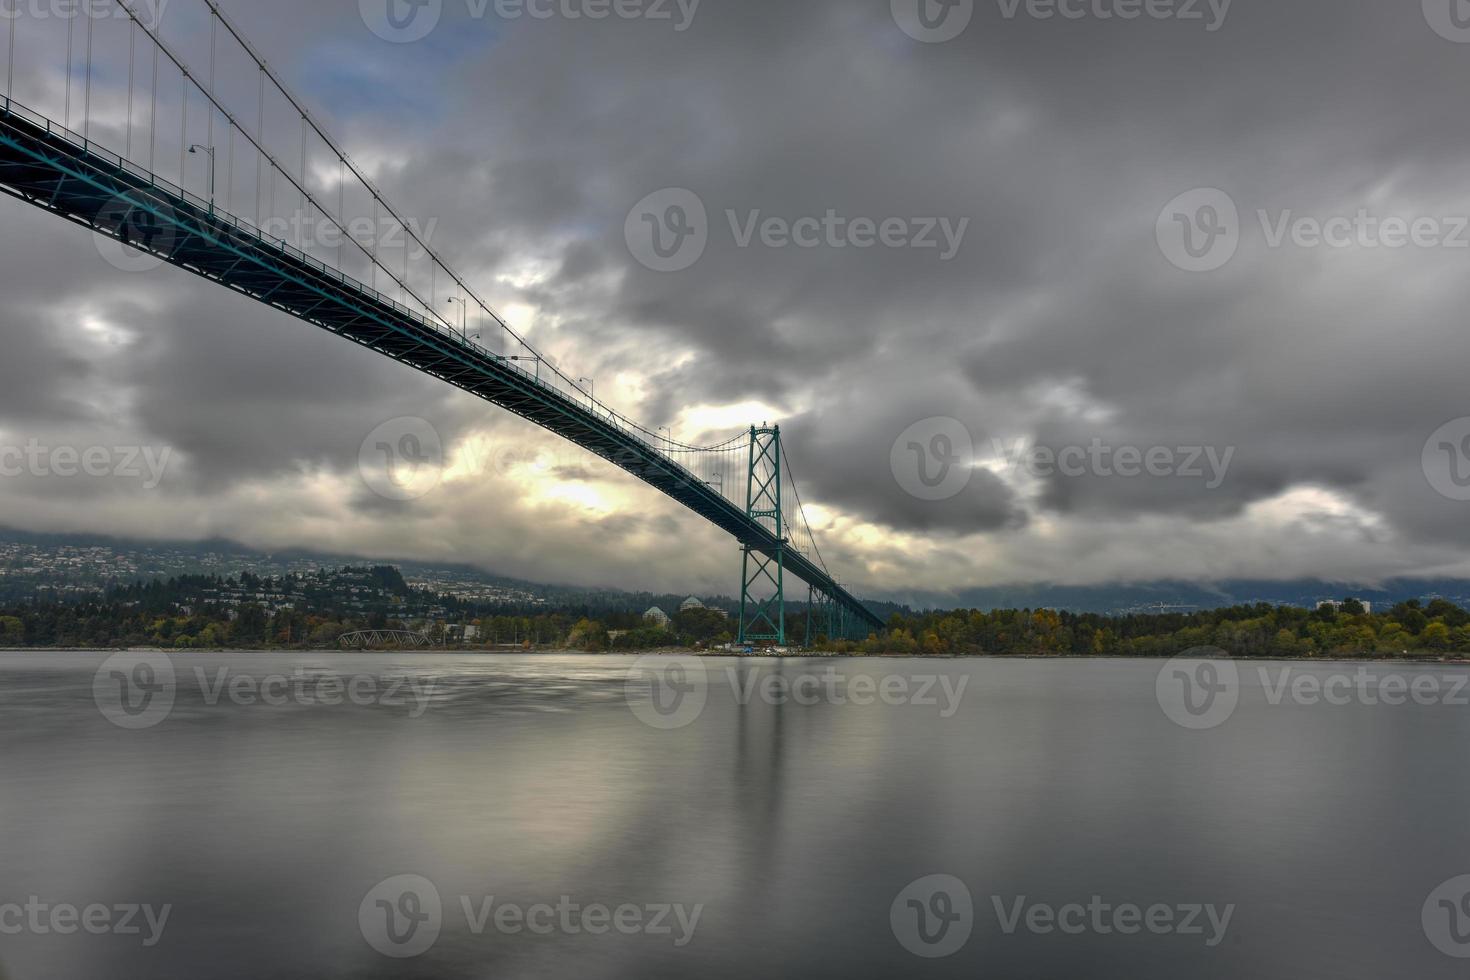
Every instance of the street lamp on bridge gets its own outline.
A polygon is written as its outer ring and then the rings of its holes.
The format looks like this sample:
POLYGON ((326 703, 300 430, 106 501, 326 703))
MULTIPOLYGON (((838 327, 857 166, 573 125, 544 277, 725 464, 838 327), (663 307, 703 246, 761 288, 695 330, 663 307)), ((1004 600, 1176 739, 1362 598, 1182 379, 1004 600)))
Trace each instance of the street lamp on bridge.
POLYGON ((195 154, 202 152, 208 153, 210 165, 209 188, 209 213, 212 218, 214 216, 216 203, 216 147, 199 144, 193 144, 188 147, 189 154, 195 154))
POLYGON ((467 302, 463 298, 457 297, 449 297, 447 304, 459 303, 461 307, 461 333, 462 341, 467 342, 467 302))

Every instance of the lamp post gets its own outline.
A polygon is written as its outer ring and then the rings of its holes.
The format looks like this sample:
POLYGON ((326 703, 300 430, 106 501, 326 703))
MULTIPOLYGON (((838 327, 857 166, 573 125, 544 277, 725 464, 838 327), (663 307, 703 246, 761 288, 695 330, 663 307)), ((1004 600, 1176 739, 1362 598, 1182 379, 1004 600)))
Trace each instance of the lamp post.
POLYGON ((540 367, 542 363, 542 358, 538 356, 506 356, 504 360, 515 362, 535 362, 535 377, 538 383, 540 382, 540 367))
POLYGON ((463 298, 457 297, 450 297, 447 302, 449 304, 459 303, 461 307, 461 340, 467 343, 467 303, 463 298))
POLYGON ((209 191, 209 213, 212 218, 215 212, 216 202, 216 147, 199 144, 191 144, 188 149, 189 154, 195 154, 203 152, 208 154, 210 162, 209 191))
POLYGON ((578 378, 578 384, 587 383, 589 396, 594 405, 596 401, 595 394, 595 380, 587 377, 578 378))

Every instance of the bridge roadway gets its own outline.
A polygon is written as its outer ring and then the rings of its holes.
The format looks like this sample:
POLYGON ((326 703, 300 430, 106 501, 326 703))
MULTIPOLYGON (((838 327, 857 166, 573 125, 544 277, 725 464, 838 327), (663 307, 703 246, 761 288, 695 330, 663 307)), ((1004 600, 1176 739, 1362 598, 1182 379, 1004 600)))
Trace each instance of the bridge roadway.
MULTIPOLYGON (((774 533, 657 449, 618 417, 600 412, 542 381, 505 357, 488 352, 378 292, 282 242, 266 238, 249 223, 224 212, 17 103, 0 96, 0 191, 136 248, 474 394, 583 447, 651 485, 762 554, 773 558, 781 544, 774 533), (142 227, 134 208, 158 222, 151 228, 142 227)), ((884 622, 807 557, 787 547, 783 559, 786 571, 831 598, 876 631, 884 622)))

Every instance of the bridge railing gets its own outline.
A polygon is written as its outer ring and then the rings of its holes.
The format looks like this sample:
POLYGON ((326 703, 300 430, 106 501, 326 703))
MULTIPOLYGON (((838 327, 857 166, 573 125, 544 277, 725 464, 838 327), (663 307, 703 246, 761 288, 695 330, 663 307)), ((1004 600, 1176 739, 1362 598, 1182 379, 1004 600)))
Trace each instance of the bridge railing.
MULTIPOLYGON (((164 40, 161 18, 149 18, 134 0, 102 0, 126 16, 126 49, 112 50, 125 36, 111 30, 106 43, 90 16, 66 19, 66 119, 59 125, 15 102, 15 42, 24 22, 47 20, 14 10, 4 26, 8 47, 5 96, 8 108, 178 198, 215 214, 218 220, 270 242, 311 267, 483 355, 503 360, 506 368, 541 388, 555 391, 626 434, 634 434, 660 455, 701 448, 668 441, 596 398, 592 390, 562 371, 553 358, 543 356, 496 314, 397 212, 359 166, 337 145, 214 1, 202 0, 203 10, 176 15, 169 23, 188 25, 185 35, 164 40), (337 265, 314 258, 304 237, 297 247, 256 227, 277 221, 275 190, 278 178, 290 198, 299 195, 300 211, 331 226, 351 257, 371 263, 374 286, 346 271, 343 247, 338 248, 337 265), (376 243, 364 243, 348 228, 355 216, 366 216, 344 205, 343 187, 373 203, 373 217, 392 215, 405 237, 402 270, 389 269, 389 258, 376 243), (216 63, 233 51, 232 40, 260 74, 258 105, 227 106, 216 83, 216 63), (110 88, 115 102, 126 76, 126 153, 120 154, 91 138, 92 109, 110 88), (191 181, 183 166, 185 150, 195 138, 207 139, 211 166, 229 177, 209 202, 183 185, 191 181), (231 207, 237 159, 242 175, 249 168, 255 193, 256 221, 243 220, 231 207), (503 333, 506 353, 498 353, 470 339, 469 309, 475 309, 478 329, 503 333), (446 287, 460 294, 449 301, 466 303, 466 329, 456 330, 439 306, 446 287), (266 125, 266 92, 276 113, 275 93, 284 98, 290 125, 266 125), (157 166, 171 153, 179 158, 178 184, 159 177, 157 166), (187 46, 197 55, 208 37, 207 70, 188 64, 182 52, 187 46), (336 182, 323 179, 315 167, 317 149, 326 151, 336 182), (134 128, 139 131, 138 153, 148 152, 149 167, 140 167, 131 160, 134 128), (77 88, 83 133, 72 131, 73 83, 77 88), (301 142, 281 141, 300 115, 301 142), (380 275, 400 290, 397 298, 375 287, 380 275), (262 210, 261 190, 270 187, 271 209, 262 210), (136 63, 138 109, 134 120, 134 67, 136 63), (196 110, 194 129, 189 128, 191 103, 196 110), (416 248, 411 271, 408 243, 416 248), (299 149, 301 166, 291 159, 299 149), (435 273, 440 288, 431 288, 435 273), (520 366, 534 361, 533 371, 520 366), (176 132, 167 124, 178 119, 176 132)), ((61 44, 61 32, 51 29, 42 43, 61 44)), ((58 90, 41 89, 36 98, 52 98, 58 90)), ((116 127, 111 135, 121 144, 125 131, 116 127)))
MULTIPOLYGON (((0 116, 24 120, 30 127, 75 148, 88 164, 101 165, 136 181, 142 197, 158 196, 148 204, 172 213, 172 219, 196 234, 209 235, 223 226, 251 238, 265 250, 279 252, 427 330, 447 346, 496 362, 498 367, 559 398, 619 432, 622 445, 634 444, 663 460, 674 475, 692 485, 701 484, 737 508, 742 508, 739 496, 744 485, 737 465, 723 470, 719 487, 703 479, 679 458, 700 458, 701 454, 722 453, 739 458, 747 444, 744 437, 719 446, 672 448, 646 438, 647 430, 590 399, 578 386, 568 390, 561 374, 539 375, 435 320, 257 227, 253 222, 222 209, 207 200, 8 97, 0 96, 0 116), (187 209, 188 224, 179 212, 187 209)), ((799 498, 794 489, 789 499, 783 500, 783 535, 793 555, 828 574, 814 541, 799 498)), ((775 478, 790 480, 789 464, 775 478)))
MULTIPOLYGON (((174 18, 186 34, 165 39, 160 23, 139 15, 137 0, 97 0, 126 13, 125 32, 103 31, 93 17, 65 19, 66 85, 43 84, 46 72, 32 72, 28 91, 51 112, 37 112, 16 100, 15 41, 25 15, 15 10, 3 26, 8 49, 3 110, 158 193, 161 205, 190 212, 191 229, 205 235, 227 228, 281 254, 432 335, 448 349, 463 352, 467 361, 493 361, 497 369, 618 434, 612 442, 657 459, 676 479, 707 488, 710 495, 744 513, 751 479, 744 453, 747 437, 712 446, 692 446, 661 435, 595 398, 594 390, 539 352, 481 299, 382 194, 366 171, 353 162, 213 0, 201 0, 208 18, 174 18), (215 77, 221 58, 217 40, 228 46, 233 38, 259 77, 250 97, 228 98, 215 77), (311 252, 325 246, 321 236, 268 230, 286 213, 336 229, 335 258, 326 262, 311 252), (376 238, 359 238, 348 227, 370 212, 374 221, 391 215, 406 238, 401 254, 376 238), (202 183, 202 168, 186 166, 187 155, 201 149, 208 153, 209 197, 189 189, 202 183), (267 92, 282 96, 286 107, 274 126, 267 123, 267 92), (464 307, 458 329, 444 313, 445 289, 464 307), (248 171, 253 185, 254 221, 239 214, 250 209, 251 192, 235 193, 248 171), (121 154, 98 140, 99 134, 127 150, 121 154), (285 212, 277 210, 277 183, 283 187, 285 212), (505 352, 477 341, 481 332, 505 352), (159 175, 160 166, 178 177, 176 182, 159 175), (82 132, 71 128, 79 107, 82 132), (146 150, 148 166, 137 164, 146 150)), ((825 568, 793 487, 779 525, 792 550, 825 568)), ((62 32, 58 29, 26 47, 40 51, 53 41, 58 64, 62 32)), ((763 514, 752 519, 774 531, 779 524, 763 514)), ((273 115, 283 107, 273 94, 269 102, 273 115)))
POLYGON ((447 341, 483 357, 502 362, 502 367, 541 389, 556 392, 618 430, 643 442, 647 449, 667 459, 672 466, 684 468, 673 456, 681 452, 700 451, 703 447, 663 445, 664 441, 645 438, 647 429, 593 397, 544 358, 535 357, 538 368, 545 363, 548 371, 527 371, 513 356, 493 351, 435 318, 429 317, 392 296, 365 283, 277 237, 271 236, 248 219, 234 214, 167 179, 9 97, 0 95, 0 111, 20 118, 118 169, 140 180, 172 199, 186 203, 215 221, 243 233, 326 276, 430 330, 447 341))

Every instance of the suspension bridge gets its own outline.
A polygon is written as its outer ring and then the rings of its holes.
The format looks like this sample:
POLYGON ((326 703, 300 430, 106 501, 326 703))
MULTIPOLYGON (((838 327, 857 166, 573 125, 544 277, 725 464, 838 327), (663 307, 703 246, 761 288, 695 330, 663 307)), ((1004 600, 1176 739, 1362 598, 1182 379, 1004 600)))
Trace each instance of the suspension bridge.
POLYGON ((722 441, 694 446, 645 427, 598 400, 590 378, 573 378, 516 332, 442 259, 292 92, 215 0, 88 0, 39 13, 13 8, 4 15, 7 59, 0 113, 0 190, 157 262, 170 264, 474 394, 592 452, 660 491, 734 537, 742 547, 740 641, 759 645, 865 637, 885 624, 840 583, 826 564, 801 501, 779 427, 763 423, 722 441))

